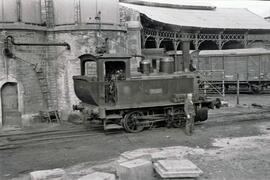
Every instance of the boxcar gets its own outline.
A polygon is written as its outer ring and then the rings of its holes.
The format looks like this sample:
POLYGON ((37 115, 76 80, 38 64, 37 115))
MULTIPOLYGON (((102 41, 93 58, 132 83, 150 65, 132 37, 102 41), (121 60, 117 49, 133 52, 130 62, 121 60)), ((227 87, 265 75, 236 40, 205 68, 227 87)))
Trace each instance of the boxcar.
MULTIPOLYGON (((214 84, 221 84, 224 82, 226 92, 236 92, 237 74, 239 74, 240 92, 246 92, 259 93, 265 90, 269 89, 270 83, 270 50, 265 49, 261 48, 254 48, 250 49, 241 49, 219 50, 205 50, 199 51, 198 55, 192 56, 193 66, 196 70, 200 72, 204 75, 206 79, 214 84)), ((181 60, 181 51, 175 56, 181 60)), ((168 53, 173 56, 174 55, 173 51, 168 53)))

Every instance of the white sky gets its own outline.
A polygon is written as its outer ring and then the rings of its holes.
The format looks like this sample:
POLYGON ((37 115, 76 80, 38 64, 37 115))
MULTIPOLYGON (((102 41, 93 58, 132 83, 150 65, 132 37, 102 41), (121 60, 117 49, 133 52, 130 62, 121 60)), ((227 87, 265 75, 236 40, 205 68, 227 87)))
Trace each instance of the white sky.
POLYGON ((167 3, 177 4, 196 5, 204 5, 228 8, 246 8, 255 13, 263 17, 265 17, 270 16, 270 1, 261 1, 243 0, 143 0, 145 1, 167 3))

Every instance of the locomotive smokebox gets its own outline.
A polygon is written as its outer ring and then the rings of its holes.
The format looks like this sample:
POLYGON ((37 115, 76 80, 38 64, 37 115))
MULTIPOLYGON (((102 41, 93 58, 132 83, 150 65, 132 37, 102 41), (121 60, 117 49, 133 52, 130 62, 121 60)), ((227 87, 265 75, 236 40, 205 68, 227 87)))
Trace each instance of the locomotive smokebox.
POLYGON ((162 58, 160 61, 160 72, 171 74, 174 72, 174 61, 172 57, 164 57, 166 58, 162 58))
POLYGON ((140 63, 140 71, 141 73, 149 75, 151 71, 151 61, 146 59, 144 61, 143 59, 140 63))

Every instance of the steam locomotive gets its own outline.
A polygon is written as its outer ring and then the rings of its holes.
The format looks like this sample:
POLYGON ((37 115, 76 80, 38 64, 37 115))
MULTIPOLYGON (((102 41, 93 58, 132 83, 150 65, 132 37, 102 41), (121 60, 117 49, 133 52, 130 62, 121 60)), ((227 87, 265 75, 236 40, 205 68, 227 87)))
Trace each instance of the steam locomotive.
POLYGON ((158 124, 166 124, 170 121, 174 127, 181 127, 185 122, 186 118, 184 110, 184 102, 187 94, 192 92, 193 96, 194 107, 196 112, 195 121, 205 121, 208 117, 208 109, 214 107, 218 101, 202 96, 199 92, 200 77, 194 72, 182 72, 184 71, 175 72, 173 59, 169 57, 160 58, 158 71, 153 72, 151 69, 151 63, 147 60, 142 60, 136 74, 130 69, 131 57, 126 55, 120 55, 104 54, 99 56, 87 55, 80 56, 81 71, 81 75, 73 77, 75 93, 82 103, 73 106, 73 110, 79 110, 83 115, 85 122, 98 122, 103 125, 104 130, 123 128, 128 132, 134 133, 139 132, 146 128, 152 127, 158 124))

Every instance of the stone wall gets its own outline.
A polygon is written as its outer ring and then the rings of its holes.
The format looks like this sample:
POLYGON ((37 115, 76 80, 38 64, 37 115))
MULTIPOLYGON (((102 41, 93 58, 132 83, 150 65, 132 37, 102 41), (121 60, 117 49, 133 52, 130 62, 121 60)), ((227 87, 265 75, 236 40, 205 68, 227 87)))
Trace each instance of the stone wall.
MULTIPOLYGON (((5 58, 1 52, 0 59, 0 79, 4 79, 10 76, 12 77, 22 84, 24 88, 24 92, 23 96, 24 100, 24 113, 33 113, 39 110, 44 108, 45 102, 44 102, 41 90, 34 66, 36 64, 41 64, 46 56, 46 51, 41 47, 37 47, 13 46, 12 50, 16 58, 5 58)), ((8 31, 6 35, 12 35, 16 42, 44 42, 44 33, 27 31, 19 30, 21 31, 17 31, 8 31)), ((1 51, 3 48, 3 44, 0 44, 1 51)), ((1 41, 3 42, 3 35, 1 41)))
MULTIPOLYGON (((43 95, 40 83, 35 68, 37 64, 40 65, 44 63, 44 59, 46 56, 46 49, 38 46, 34 47, 18 46, 12 46, 11 49, 14 55, 14 58, 8 58, 3 55, 3 53, 0 54, 0 81, 5 82, 16 82, 20 86, 18 99, 21 100, 21 107, 19 110, 23 116, 26 115, 31 115, 36 113, 40 110, 45 109, 47 105, 47 103, 43 95)), ((0 38, 0 48, 2 53, 4 46, 4 38, 9 35, 13 36, 16 42, 33 43, 44 42, 45 38, 45 33, 41 31, 15 30, 9 30, 4 32, 0 38)), ((2 118, 0 120, 2 123, 2 118)))
MULTIPOLYGON (((3 43, 6 36, 10 35, 14 37, 15 42, 32 43, 66 42, 67 42, 72 49, 68 50, 64 47, 29 46, 13 46, 11 48, 15 58, 6 58, 1 52, 0 59, 0 80, 8 79, 8 77, 12 77, 22 84, 24 90, 22 95, 23 101, 23 112, 21 112, 24 116, 29 118, 40 110, 49 109, 58 109, 63 119, 67 119, 68 114, 72 112, 72 105, 79 102, 74 92, 73 81, 72 76, 80 74, 79 56, 86 54, 95 54, 97 41, 96 30, 73 30, 57 31, 49 31, 45 30, 41 31, 27 30, 9 30, 4 32, 5 34, 0 37, 0 49, 2 50, 4 45, 3 43)), ((101 31, 101 35, 99 35, 99 44, 102 44, 106 38, 109 38, 108 44, 109 48, 109 53, 113 54, 118 53, 123 54, 128 53, 127 47, 127 34, 125 30, 107 30, 105 31, 101 31)))

